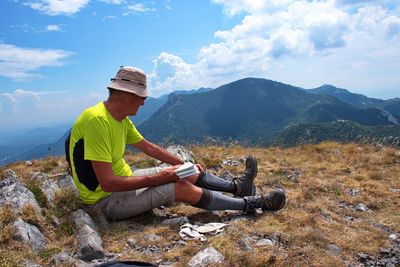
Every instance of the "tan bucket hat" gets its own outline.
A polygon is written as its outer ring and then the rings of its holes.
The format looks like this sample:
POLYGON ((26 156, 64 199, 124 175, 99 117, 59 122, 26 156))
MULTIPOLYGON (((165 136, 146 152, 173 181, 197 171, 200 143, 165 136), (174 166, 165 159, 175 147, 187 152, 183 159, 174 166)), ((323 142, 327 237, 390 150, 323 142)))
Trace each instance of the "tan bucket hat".
POLYGON ((110 80, 112 81, 107 88, 124 91, 138 95, 142 97, 148 97, 148 94, 146 82, 146 77, 145 73, 141 70, 137 68, 129 66, 121 66, 115 77, 110 80))

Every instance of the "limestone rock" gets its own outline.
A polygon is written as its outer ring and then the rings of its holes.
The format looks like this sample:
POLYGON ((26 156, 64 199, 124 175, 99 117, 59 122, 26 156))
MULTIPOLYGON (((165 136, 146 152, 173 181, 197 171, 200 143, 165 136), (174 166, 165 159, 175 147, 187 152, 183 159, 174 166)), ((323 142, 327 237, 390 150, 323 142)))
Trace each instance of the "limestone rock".
POLYGON ((218 264, 223 262, 224 260, 224 256, 218 251, 212 247, 210 247, 201 251, 197 254, 189 261, 188 266, 191 267, 197 267, 206 266, 209 264, 218 264))
POLYGON ((25 259, 21 261, 21 265, 24 267, 41 267, 41 266, 30 260, 25 259))
POLYGON ((1 181, 0 186, 0 206, 10 206, 16 213, 21 212, 24 205, 31 205, 39 214, 41 210, 32 192, 27 189, 19 180, 18 178, 12 170, 5 170, 5 179, 1 181))
POLYGON ((52 262, 53 262, 55 266, 64 266, 68 265, 74 266, 73 264, 77 263, 79 261, 73 257, 73 256, 66 252, 62 252, 57 254, 52 257, 52 262))
POLYGON ((60 177, 58 181, 58 184, 61 189, 68 189, 74 191, 78 196, 78 191, 74 184, 73 177, 67 174, 65 174, 60 177))
POLYGON ((92 228, 85 224, 78 232, 77 238, 78 246, 78 251, 77 255, 79 259, 86 261, 90 261, 96 259, 102 258, 105 256, 104 251, 102 244, 102 240, 96 231, 92 229, 92 228))
POLYGON ((33 250, 38 250, 43 249, 46 245, 47 243, 43 235, 37 227, 31 224, 27 223, 21 219, 16 220, 14 223, 15 232, 13 237, 15 240, 19 240, 24 242, 28 244, 33 250))
POLYGON ((88 225, 91 228, 97 232, 98 232, 98 229, 95 223, 88 213, 81 209, 79 209, 72 214, 73 219, 77 227, 77 229, 81 229, 84 225, 88 225))
POLYGON ((93 220, 87 213, 80 209, 72 214, 73 219, 77 227, 77 235, 78 251, 77 255, 79 259, 86 261, 90 261, 96 259, 102 258, 105 256, 101 238, 97 231, 97 227, 93 220))
POLYGON ((273 242, 269 239, 261 239, 257 241, 255 245, 256 246, 258 247, 263 246, 273 246, 273 242))
MULTIPOLYGON (((185 162, 190 162, 194 163, 193 154, 192 152, 188 150, 184 147, 180 145, 179 145, 168 146, 167 151, 168 151, 172 154, 180 158, 185 162)), ((159 167, 168 166, 167 164, 160 164, 159 167)), ((161 163, 160 161, 159 163, 161 163)))
POLYGON ((61 190, 61 189, 56 182, 51 179, 50 178, 48 174, 37 172, 33 172, 31 176, 31 179, 37 181, 41 190, 45 193, 48 203, 52 203, 55 198, 56 193, 61 190))
POLYGON ((189 219, 185 216, 183 216, 179 217, 166 219, 160 224, 165 225, 170 225, 168 226, 177 225, 182 225, 186 223, 189 223, 189 219))
POLYGON ((360 203, 358 204, 354 207, 356 211, 364 212, 368 211, 368 209, 364 204, 360 203))

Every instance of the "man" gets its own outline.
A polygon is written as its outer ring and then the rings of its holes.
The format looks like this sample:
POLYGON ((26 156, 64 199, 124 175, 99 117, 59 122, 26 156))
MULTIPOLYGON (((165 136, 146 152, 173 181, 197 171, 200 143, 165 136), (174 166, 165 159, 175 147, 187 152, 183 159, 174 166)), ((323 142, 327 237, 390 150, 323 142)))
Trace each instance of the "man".
POLYGON ((139 69, 132 67, 121 67, 109 86, 109 97, 107 101, 101 102, 83 111, 75 122, 66 144, 67 152, 67 159, 70 163, 75 185, 78 189, 83 203, 99 208, 108 219, 125 219, 158 207, 171 204, 176 201, 185 203, 208 210, 240 210, 251 212, 258 208, 265 210, 278 210, 284 207, 285 201, 285 195, 282 189, 278 189, 264 196, 255 196, 254 179, 257 173, 257 163, 255 157, 249 156, 246 160, 246 169, 244 175, 231 181, 224 180, 205 171, 201 166, 197 165, 200 173, 181 179, 176 175, 175 170, 184 163, 181 159, 142 137, 128 117, 136 115, 139 107, 143 105, 148 95, 146 83, 146 75, 139 69), (139 149, 149 156, 171 165, 169 168, 154 168, 143 170, 132 171, 123 158, 125 148, 127 144, 139 149), (229 192, 239 197, 231 197, 217 191, 229 192))

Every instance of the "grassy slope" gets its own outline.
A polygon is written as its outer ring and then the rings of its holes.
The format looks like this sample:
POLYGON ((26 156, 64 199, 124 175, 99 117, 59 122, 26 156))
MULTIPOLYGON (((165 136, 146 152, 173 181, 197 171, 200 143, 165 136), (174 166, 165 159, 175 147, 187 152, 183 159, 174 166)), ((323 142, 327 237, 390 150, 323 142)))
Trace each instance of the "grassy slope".
MULTIPOLYGON (((380 248, 389 246, 388 233, 373 224, 381 224, 396 232, 400 232, 399 193, 391 192, 389 188, 400 189, 400 156, 395 155, 396 149, 386 147, 347 145, 327 142, 317 145, 308 145, 285 149, 277 148, 209 147, 191 147, 197 161, 210 168, 227 158, 239 159, 248 154, 253 154, 258 158, 259 172, 256 181, 257 191, 264 194, 276 186, 283 186, 286 190, 288 197, 287 207, 278 213, 265 213, 253 221, 241 221, 232 223, 223 234, 208 238, 207 242, 189 241, 187 245, 168 251, 162 251, 156 256, 148 255, 128 247, 126 243, 129 238, 137 239, 139 245, 145 246, 154 245, 163 248, 178 240, 179 226, 159 226, 164 214, 175 214, 188 216, 191 221, 212 222, 230 215, 226 213, 212 213, 180 204, 161 210, 156 210, 154 214, 148 214, 123 222, 112 222, 109 228, 102 228, 102 235, 106 252, 121 253, 121 259, 141 260, 155 262, 160 259, 165 260, 180 257, 179 266, 184 266, 201 249, 212 246, 224 254, 228 266, 263 266, 267 265, 286 266, 337 266, 356 261, 356 253, 377 254, 380 248), (271 238, 279 241, 274 247, 256 247, 251 251, 244 251, 240 245, 241 239, 244 235, 271 238), (358 212, 338 206, 339 201, 349 206, 363 203, 369 208, 370 212, 358 212), (327 250, 328 244, 335 244, 344 250, 340 255, 335 255, 327 250), (145 239, 144 234, 153 233, 162 236, 161 240, 152 242, 145 239), (287 175, 299 173, 298 183, 288 180, 287 175), (352 196, 347 191, 352 188, 360 190, 360 195, 352 196), (346 216, 354 216, 354 221, 345 221, 346 216)), ((59 196, 58 207, 46 209, 46 215, 42 218, 25 215, 39 225, 49 241, 48 249, 38 254, 33 253, 9 238, 5 230, 0 237, 0 263, 7 267, 7 262, 16 263, 22 258, 29 258, 44 265, 48 264, 51 255, 60 251, 59 246, 70 252, 74 252, 73 238, 69 236, 73 231, 67 214, 80 205, 69 199, 68 195, 59 196), (51 226, 49 214, 65 214, 60 219, 62 229, 51 226), (70 207, 66 209, 66 203, 70 203, 70 207)), ((7 167, 15 170, 20 177, 27 177, 31 170, 57 172, 64 168, 61 158, 52 158, 45 161, 35 161, 29 168, 20 162, 7 167)), ((128 162, 143 166, 152 165, 152 160, 146 160, 142 154, 130 154, 126 156, 128 162)), ((8 228, 11 214, 2 208, 0 222, 2 230, 8 228)), ((226 166, 222 169, 218 168, 214 171, 221 174, 226 170, 239 174, 244 166, 234 167, 226 166)))

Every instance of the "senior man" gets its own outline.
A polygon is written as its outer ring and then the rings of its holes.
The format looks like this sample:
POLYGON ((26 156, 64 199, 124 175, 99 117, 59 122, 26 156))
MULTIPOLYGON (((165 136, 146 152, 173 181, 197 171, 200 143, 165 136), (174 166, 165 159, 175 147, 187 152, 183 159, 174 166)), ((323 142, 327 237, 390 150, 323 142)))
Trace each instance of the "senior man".
POLYGON ((83 203, 99 209, 108 219, 125 219, 161 206, 167 206, 175 202, 183 202, 199 208, 210 210, 242 210, 246 212, 251 212, 258 208, 265 210, 280 210, 285 204, 285 195, 283 190, 277 189, 263 196, 255 196, 254 178, 257 174, 257 160, 252 156, 246 157, 246 168, 243 175, 232 180, 226 180, 211 174, 203 169, 200 165, 196 165, 200 172, 184 178, 179 178, 176 171, 184 162, 180 159, 159 146, 145 139, 138 131, 128 116, 136 115, 140 106, 144 105, 148 92, 146 82, 146 76, 140 69, 133 67, 121 67, 108 86, 109 96, 107 100, 99 103, 83 111, 76 120, 66 144, 67 159, 70 164, 75 184, 78 189, 83 203), (172 166, 165 168, 155 168, 133 171, 124 160, 123 156, 127 144, 139 149, 149 156, 172 166), (235 197, 224 194, 219 191, 232 193, 235 197))

